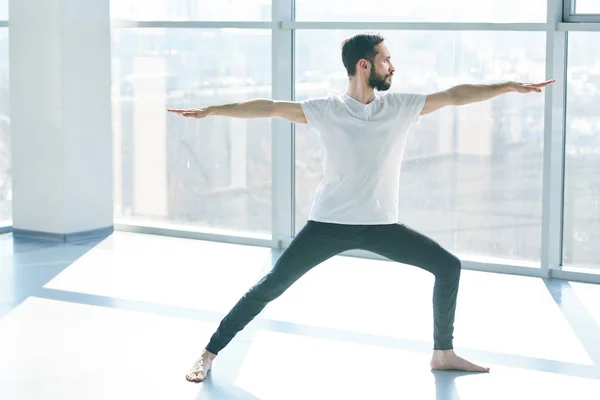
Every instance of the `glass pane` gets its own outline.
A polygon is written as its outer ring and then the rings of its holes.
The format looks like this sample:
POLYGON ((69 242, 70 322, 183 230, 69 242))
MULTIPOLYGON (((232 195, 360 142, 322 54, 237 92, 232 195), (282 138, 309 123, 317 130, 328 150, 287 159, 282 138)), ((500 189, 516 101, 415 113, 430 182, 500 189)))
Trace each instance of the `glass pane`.
POLYGON ((271 0, 222 0, 218 1, 210 0, 111 0, 111 17, 117 19, 144 20, 173 20, 232 21, 271 21, 271 0))
POLYGON ((2 28, 0 31, 0 226, 11 224, 12 214, 12 191, 11 168, 11 153, 10 130, 9 83, 9 45, 8 28, 2 28))
POLYGON ((598 105, 600 101, 600 50, 598 46, 600 39, 600 32, 569 32, 566 143, 564 231, 563 244, 563 263, 567 265, 590 266, 600 269, 600 203, 599 199, 600 189, 600 178, 598 174, 600 167, 600 115, 598 105))
MULTIPOLYGON (((537 94, 523 95, 510 93, 493 100, 461 107, 447 108, 423 117, 409 135, 402 169, 399 208, 401 221, 435 239, 448 249, 464 255, 494 257, 517 260, 539 260, 541 245, 542 167, 544 96, 537 94)), ((509 32, 414 32, 386 32, 387 43, 397 70, 392 91, 431 93, 459 84, 516 80, 527 81, 545 79, 545 38, 542 32, 513 33, 509 32)), ((351 31, 297 31, 296 48, 296 100, 328 94, 346 91, 347 78, 340 59, 340 43, 351 31)), ((318 136, 303 125, 298 125, 296 139, 296 231, 303 227, 310 210, 315 190, 322 176, 322 156, 318 136)))
POLYGON ((575 9, 576 13, 585 14, 600 14, 600 2, 597 0, 576 0, 575 9))
POLYGON ((445 22, 546 22, 547 0, 452 0, 422 0, 401 2, 401 5, 393 6, 394 2, 387 0, 296 0, 296 19, 300 21, 359 21, 445 22))
POLYGON ((0 0, 0 20, 8 20, 9 0, 0 0))
POLYGON ((257 97, 269 97, 271 93, 271 38, 269 30, 198 29, 117 29, 113 31, 113 114, 116 217, 138 222, 183 224, 189 227, 220 228, 237 235, 249 234, 262 236, 271 234, 271 123, 269 119, 240 119, 213 117, 202 120, 193 120, 165 112, 167 107, 184 108, 230 103, 257 97))

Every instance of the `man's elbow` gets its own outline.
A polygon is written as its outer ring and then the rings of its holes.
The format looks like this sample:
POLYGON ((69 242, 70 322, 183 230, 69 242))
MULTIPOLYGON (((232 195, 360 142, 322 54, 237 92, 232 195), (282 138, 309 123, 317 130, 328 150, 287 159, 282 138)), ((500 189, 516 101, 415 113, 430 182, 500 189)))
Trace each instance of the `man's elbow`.
POLYGON ((263 99, 262 107, 262 115, 267 118, 273 118, 278 116, 279 109, 278 108, 275 101, 270 99, 263 99))
POLYGON ((447 100, 447 104, 451 106, 462 106, 468 104, 468 100, 466 96, 462 93, 459 87, 455 87, 455 88, 450 89, 447 91, 448 95, 447 100))

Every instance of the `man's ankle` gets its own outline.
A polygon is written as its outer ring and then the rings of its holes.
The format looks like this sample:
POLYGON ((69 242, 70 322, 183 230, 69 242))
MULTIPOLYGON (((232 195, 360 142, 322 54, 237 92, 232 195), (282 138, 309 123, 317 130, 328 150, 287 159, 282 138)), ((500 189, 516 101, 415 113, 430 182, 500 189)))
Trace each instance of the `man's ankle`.
POLYGON ((434 354, 450 354, 454 353, 454 349, 442 349, 444 350, 438 349, 433 350, 434 354))
POLYGON ((216 355, 205 349, 202 352, 201 356, 206 359, 210 359, 211 360, 215 358, 216 356, 216 355))

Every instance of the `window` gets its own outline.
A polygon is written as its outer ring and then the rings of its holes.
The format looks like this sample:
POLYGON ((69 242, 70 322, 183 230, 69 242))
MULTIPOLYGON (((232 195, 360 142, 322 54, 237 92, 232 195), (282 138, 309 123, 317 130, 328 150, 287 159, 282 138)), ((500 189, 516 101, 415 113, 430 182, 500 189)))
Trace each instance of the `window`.
POLYGON ((600 2, 597 0, 577 0, 575 3, 575 12, 578 14, 600 14, 600 2))
MULTIPOLYGON (((400 192, 400 217, 402 221, 439 241, 445 247, 460 254, 536 261, 541 258, 542 160, 544 122, 544 96, 539 94, 507 94, 490 101, 461 107, 448 108, 426 116, 411 131, 404 160, 400 192)), ((462 83, 496 82, 509 80, 536 81, 545 79, 545 37, 543 32, 403 32, 384 32, 397 70, 392 90, 429 93, 462 83)), ((340 42, 354 32, 306 30, 296 32, 296 100, 346 91, 347 78, 341 62, 340 42)), ((310 210, 314 192, 322 176, 322 154, 317 135, 302 125, 296 127, 296 232, 302 228, 310 210)))
POLYGON ((0 226, 10 225, 12 217, 12 190, 11 167, 10 117, 9 96, 9 45, 8 28, 2 28, 0 31, 0 226))
POLYGON ((4 21, 8 20, 8 11, 9 7, 8 2, 10 0, 0 0, 0 20, 4 20, 4 21))
POLYGON ((210 0, 111 0, 111 17, 117 19, 146 20, 192 20, 215 21, 271 21, 271 0, 222 0, 218 1, 210 0))
POLYGON ((296 15, 298 21, 366 21, 441 22, 546 22, 547 0, 542 0, 452 0, 427 0, 409 1, 398 3, 387 0, 374 0, 370 1, 356 0, 296 0, 296 15))
POLYGON ((600 117, 598 106, 600 102, 600 50, 597 45, 600 40, 600 32, 570 32, 567 83, 567 104, 565 174, 563 256, 563 264, 570 265, 600 267, 600 252, 598 245, 600 238, 600 178, 598 174, 600 167, 600 117))
POLYGON ((216 228, 234 231, 238 237, 246 233, 271 236, 271 121, 267 119, 238 119, 217 117, 195 120, 167 113, 166 108, 184 108, 229 103, 256 97, 271 97, 271 35, 269 30, 203 29, 143 29, 114 29, 112 35, 113 67, 113 122, 115 153, 115 216, 133 222, 181 224, 205 229, 216 228))

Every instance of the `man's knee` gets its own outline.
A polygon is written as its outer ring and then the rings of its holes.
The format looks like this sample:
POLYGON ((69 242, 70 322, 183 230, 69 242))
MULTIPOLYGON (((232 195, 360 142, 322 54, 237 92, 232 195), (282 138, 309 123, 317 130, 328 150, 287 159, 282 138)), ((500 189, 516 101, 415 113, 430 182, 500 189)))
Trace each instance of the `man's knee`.
POLYGON ((462 267, 462 264, 459 258, 453 254, 449 253, 447 259, 448 259, 447 263, 448 267, 448 273, 452 275, 459 275, 461 271, 462 267))
POLYGON ((440 276, 453 276, 460 275, 462 267, 462 263, 458 257, 446 250, 441 249, 443 250, 442 255, 438 257, 436 262, 437 266, 435 270, 434 274, 440 276))

